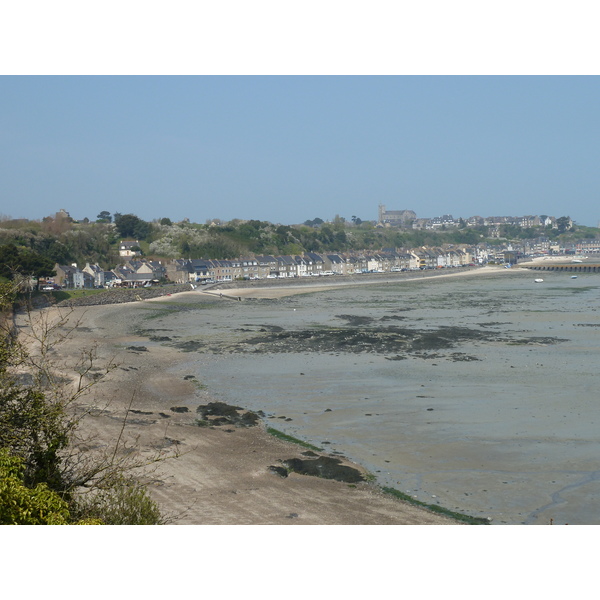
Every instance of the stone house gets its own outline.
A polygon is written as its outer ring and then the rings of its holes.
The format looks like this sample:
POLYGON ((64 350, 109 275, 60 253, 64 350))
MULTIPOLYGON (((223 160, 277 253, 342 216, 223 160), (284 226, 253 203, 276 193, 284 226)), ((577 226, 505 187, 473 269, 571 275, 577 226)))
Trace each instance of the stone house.
POLYGON ((94 287, 94 277, 88 273, 81 270, 75 265, 60 265, 56 264, 55 266, 56 276, 53 278, 56 284, 66 289, 90 289, 94 287))
POLYGON ((262 255, 260 256, 255 256, 258 266, 258 277, 262 278, 266 278, 269 276, 275 276, 277 271, 277 267, 278 263, 274 256, 268 255, 262 255))
POLYGON ((340 255, 336 254, 327 254, 323 256, 324 265, 324 270, 332 272, 335 274, 343 275, 347 274, 347 268, 346 261, 340 255))
POLYGON ((135 240, 136 241, 121 241, 119 248, 119 256, 122 257, 127 257, 127 258, 139 255, 140 251, 135 249, 139 247, 139 241, 135 240))
POLYGON ((82 270, 84 272, 92 276, 94 281, 93 286, 97 288, 104 287, 105 283, 105 279, 104 270, 97 264, 91 265, 87 262, 86 265, 82 270))
POLYGON ((325 270, 324 265, 324 260, 322 256, 316 253, 312 252, 307 252, 302 256, 307 262, 307 273, 314 275, 319 275, 325 270))

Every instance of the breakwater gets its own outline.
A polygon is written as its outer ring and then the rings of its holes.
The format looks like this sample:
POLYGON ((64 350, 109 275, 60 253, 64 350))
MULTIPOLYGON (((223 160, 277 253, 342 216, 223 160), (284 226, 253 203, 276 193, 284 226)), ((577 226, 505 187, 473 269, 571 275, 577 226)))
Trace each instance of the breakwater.
POLYGON ((520 267, 538 271, 572 272, 585 273, 600 273, 600 262, 594 262, 592 263, 571 263, 567 264, 563 263, 554 263, 530 265, 531 264, 523 265, 519 265, 520 267))

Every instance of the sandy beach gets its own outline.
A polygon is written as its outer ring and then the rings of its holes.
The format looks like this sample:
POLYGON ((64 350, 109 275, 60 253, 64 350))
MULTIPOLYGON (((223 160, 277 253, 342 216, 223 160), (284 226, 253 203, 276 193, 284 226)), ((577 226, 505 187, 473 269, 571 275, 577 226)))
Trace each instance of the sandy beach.
MULTIPOLYGON (((174 524, 347 524, 423 524, 456 524, 454 520, 390 497, 368 481, 355 484, 290 472, 288 477, 280 477, 271 467, 282 466, 282 461, 306 458, 306 448, 268 435, 262 423, 254 427, 197 427, 196 407, 214 400, 189 376, 183 376, 178 366, 183 362, 182 353, 174 348, 153 346, 140 351, 139 345, 148 340, 129 331, 127 314, 129 309, 144 302, 128 304, 45 309, 50 318, 67 315, 70 325, 79 320, 79 326, 59 348, 59 362, 72 365, 84 348, 96 347, 98 367, 112 360, 118 367, 102 377, 84 403, 95 410, 82 423, 82 433, 93 438, 90 447, 109 448, 114 444, 126 419, 125 436, 133 451, 149 459, 159 453, 167 454, 177 448, 180 456, 154 465, 149 476, 149 489, 166 516, 173 517, 174 524)), ((218 297, 221 293, 229 297, 279 298, 293 294, 314 292, 349 284, 341 281, 331 285, 258 287, 228 289, 207 294, 198 290, 145 301, 146 305, 158 300, 167 304, 187 295, 200 293, 213 296, 215 302, 229 301, 218 297)), ((497 267, 466 272, 434 274, 439 277, 479 276, 498 271, 497 267)), ((342 459, 342 463, 365 473, 362 467, 342 459)))
MULTIPOLYGON (((265 285, 265 281, 251 282, 250 286, 237 288, 235 283, 230 283, 217 285, 214 291, 206 291, 206 293, 233 299, 248 298, 262 298, 275 299, 299 294, 312 293, 356 286, 380 285, 390 283, 404 283, 418 282, 430 278, 457 278, 489 275, 508 272, 508 270, 498 266, 486 266, 473 269, 463 269, 431 271, 398 274, 394 277, 383 275, 374 276, 370 274, 354 276, 344 276, 316 278, 294 279, 287 282, 283 280, 265 285)), ((180 294, 189 294, 197 292, 183 292, 180 294)), ((153 298, 148 301, 159 300, 161 298, 153 298)), ((198 291, 202 292, 202 287, 198 291)))
MULTIPOLYGON (((50 319, 66 315, 71 325, 79 320, 79 326, 58 350, 60 364, 71 365, 80 357, 83 348, 96 347, 98 366, 113 360, 118 366, 100 380, 84 403, 95 410, 83 420, 81 432, 92 440, 90 446, 100 448, 112 447, 121 430, 123 419, 127 419, 125 434, 127 441, 139 455, 151 458, 158 452, 168 453, 176 447, 181 455, 153 466, 149 479, 149 489, 166 516, 173 517, 173 524, 381 524, 454 524, 453 520, 387 496, 370 483, 354 484, 294 473, 284 478, 269 469, 293 458, 305 458, 306 449, 296 444, 282 441, 268 434, 262 424, 255 427, 196 427, 195 406, 211 401, 206 392, 197 389, 193 381, 182 378, 176 367, 182 356, 177 350, 163 347, 143 352, 131 350, 131 344, 145 340, 127 332, 127 304, 67 309, 46 309, 50 319)), ((277 288, 269 291, 270 297, 298 292, 294 289, 277 288)), ((264 290, 235 290, 236 295, 261 295, 264 290)), ((174 301, 179 294, 162 301, 174 301)), ((364 472, 359 465, 352 466, 364 472)))
POLYGON ((196 416, 192 407, 188 413, 174 412, 173 407, 191 407, 211 399, 205 395, 199 399, 194 384, 169 371, 179 359, 178 351, 162 348, 158 352, 135 352, 124 349, 137 339, 121 333, 118 316, 119 306, 76 309, 69 318, 81 318, 82 325, 61 349, 61 358, 70 362, 77 358, 84 344, 97 344, 98 363, 114 359, 120 366, 102 379, 86 402, 98 409, 83 421, 82 432, 92 437, 95 447, 111 447, 119 435, 123 420, 127 416, 126 437, 140 455, 150 457, 158 450, 169 451, 176 444, 182 455, 159 464, 151 475, 149 489, 165 515, 175 517, 174 524, 444 524, 454 521, 387 497, 368 483, 351 486, 346 483, 293 473, 284 479, 268 469, 290 458, 303 458, 304 447, 281 441, 266 433, 262 426, 243 428, 202 428, 194 426, 196 416), (98 323, 113 318, 114 312, 115 327, 107 329, 98 323))

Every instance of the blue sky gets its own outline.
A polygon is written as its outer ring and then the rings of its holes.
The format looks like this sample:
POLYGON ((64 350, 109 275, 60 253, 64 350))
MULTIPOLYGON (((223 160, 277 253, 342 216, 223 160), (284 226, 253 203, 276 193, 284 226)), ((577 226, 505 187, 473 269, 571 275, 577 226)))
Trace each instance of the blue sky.
POLYGON ((0 214, 14 218, 40 219, 64 207, 75 219, 94 218, 101 211, 133 213, 146 220, 165 217, 202 222, 208 219, 257 219, 288 224, 314 218, 353 217, 376 219, 379 202, 390 210, 411 209, 420 217, 549 214, 557 217, 567 215, 582 225, 596 226, 600 218, 600 115, 600 77, 594 76, 23 76, 1 76, 0 81, 0 214))

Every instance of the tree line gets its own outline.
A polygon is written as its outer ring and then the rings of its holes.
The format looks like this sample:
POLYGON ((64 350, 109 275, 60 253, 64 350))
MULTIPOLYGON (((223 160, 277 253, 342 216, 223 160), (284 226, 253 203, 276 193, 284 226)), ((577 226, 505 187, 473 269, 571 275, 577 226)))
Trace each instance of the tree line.
POLYGON ((508 224, 499 226, 497 237, 491 238, 488 226, 468 227, 464 222, 458 227, 439 230, 419 230, 378 227, 371 221, 365 221, 353 215, 350 222, 339 216, 328 222, 318 217, 297 225, 283 225, 257 220, 233 220, 226 222, 216 220, 202 224, 185 221, 174 224, 167 216, 150 222, 130 213, 101 211, 94 222, 87 219, 77 222, 62 214, 36 221, 22 220, 5 220, 0 223, 0 276, 9 277, 16 270, 33 276, 48 276, 50 264, 97 263, 107 270, 119 265, 118 244, 123 239, 137 240, 143 255, 153 259, 188 258, 203 258, 226 259, 252 254, 282 255, 315 252, 379 251, 384 248, 405 248, 451 244, 473 245, 486 241, 497 246, 502 239, 511 240, 531 239, 542 236, 561 241, 598 237, 598 229, 577 226, 568 230, 569 217, 557 218, 557 228, 524 228, 508 224))

